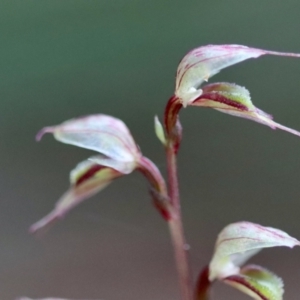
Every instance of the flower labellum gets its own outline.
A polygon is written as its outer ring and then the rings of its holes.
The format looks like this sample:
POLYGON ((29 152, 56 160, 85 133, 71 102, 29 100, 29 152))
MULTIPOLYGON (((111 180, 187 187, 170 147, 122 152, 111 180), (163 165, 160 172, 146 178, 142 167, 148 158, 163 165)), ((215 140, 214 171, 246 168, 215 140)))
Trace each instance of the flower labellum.
POLYGON ((281 300, 283 293, 283 284, 281 279, 269 271, 261 267, 252 265, 241 267, 248 259, 264 248, 283 246, 292 248, 300 245, 300 242, 286 233, 278 229, 263 226, 248 222, 239 222, 228 225, 224 228, 219 235, 217 240, 213 257, 209 265, 209 273, 208 277, 211 282, 218 279, 237 288, 250 296, 254 299, 265 300, 281 300))
POLYGON ((254 121, 270 127, 270 128, 274 129, 278 128, 291 133, 295 135, 300 136, 300 132, 282 125, 278 123, 274 122, 272 116, 264 112, 258 108, 253 105, 250 95, 249 91, 245 88, 235 84, 223 82, 206 85, 203 88, 202 93, 199 97, 188 105, 195 106, 210 107, 227 114, 240 117, 254 121))

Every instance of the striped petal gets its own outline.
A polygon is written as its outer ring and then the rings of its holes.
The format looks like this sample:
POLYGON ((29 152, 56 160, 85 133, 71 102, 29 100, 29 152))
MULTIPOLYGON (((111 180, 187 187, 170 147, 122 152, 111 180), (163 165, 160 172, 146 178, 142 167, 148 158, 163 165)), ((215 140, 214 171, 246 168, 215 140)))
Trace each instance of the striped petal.
POLYGON ((252 58, 256 58, 263 55, 276 55, 283 56, 300 57, 300 54, 290 53, 284 53, 259 49, 249 47, 240 45, 207 45, 194 49, 186 54, 180 63, 177 70, 175 94, 182 102, 184 107, 201 95, 202 91, 199 87, 202 83, 217 73, 222 69, 243 61, 252 58))
POLYGON ((209 266, 209 278, 211 281, 218 278, 222 279, 232 275, 236 275, 239 274, 240 266, 245 263, 248 259, 262 249, 270 247, 284 246, 292 248, 300 245, 300 242, 286 233, 278 229, 263 226, 248 222, 239 222, 228 225, 224 228, 219 235, 216 244, 214 254, 209 266))
POLYGON ((47 127, 43 128, 37 135, 37 140, 40 140, 45 133, 52 133, 57 140, 61 142, 96 151, 112 159, 123 161, 136 161, 141 155, 138 147, 135 143, 129 130, 123 122, 116 118, 102 114, 98 114, 70 120, 65 122, 60 125, 47 127))

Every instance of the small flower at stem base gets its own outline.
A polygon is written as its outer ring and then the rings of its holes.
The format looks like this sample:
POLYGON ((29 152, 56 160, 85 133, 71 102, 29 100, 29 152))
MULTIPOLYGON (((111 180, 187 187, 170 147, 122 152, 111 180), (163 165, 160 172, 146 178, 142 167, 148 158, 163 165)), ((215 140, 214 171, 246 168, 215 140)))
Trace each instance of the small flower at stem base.
POLYGON ((289 247, 300 246, 300 242, 286 233, 278 229, 263 226, 248 222, 239 222, 228 225, 224 228, 219 235, 215 247, 215 251, 209 266, 209 274, 208 278, 210 282, 217 280, 224 282, 240 290, 255 299, 262 300, 282 300, 283 290, 283 283, 281 279, 274 274, 264 268, 258 266, 250 265, 241 267, 247 260, 264 248, 283 246, 289 247))

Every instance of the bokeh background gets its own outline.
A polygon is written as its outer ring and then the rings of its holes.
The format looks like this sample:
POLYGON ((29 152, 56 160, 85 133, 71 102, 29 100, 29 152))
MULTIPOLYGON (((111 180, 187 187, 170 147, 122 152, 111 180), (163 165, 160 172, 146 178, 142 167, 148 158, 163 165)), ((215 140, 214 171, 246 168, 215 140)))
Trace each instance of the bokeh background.
MULTIPOLYGON (((42 237, 28 235, 28 227, 51 210, 55 202, 68 187, 68 173, 76 164, 90 156, 92 152, 60 144, 48 135, 38 145, 33 137, 42 126, 57 124, 72 117, 96 113, 110 114, 125 120, 145 155, 155 161, 163 172, 166 166, 162 147, 154 135, 153 118, 155 114, 162 115, 166 101, 173 93, 176 67, 183 55, 192 48, 207 44, 234 43, 281 51, 300 52, 300 2, 296 0, 275 1, 205 0, 190 1, 160 0, 143 1, 131 0, 79 0, 23 1, 0 1, 0 54, 1 60, 0 77, 0 136, 0 299, 7 300, 26 295, 33 298, 50 296, 79 299, 132 300, 170 300, 179 299, 172 251, 166 225, 152 207, 146 183, 140 174, 135 173, 119 180, 97 196, 81 205, 42 237)), ((299 215, 300 211, 300 139, 282 131, 273 131, 266 127, 249 121, 228 116, 209 109, 189 108, 181 112, 181 120, 184 127, 184 137, 179 159, 181 196, 186 233, 191 247, 190 254, 194 277, 209 260, 217 233, 228 223, 245 220, 280 228, 300 239, 299 215)), ((263 57, 256 60, 250 60, 225 70, 209 80, 235 82, 249 88, 255 105, 274 115, 276 121, 300 130, 300 60, 280 57, 263 57)), ((300 249, 265 249, 251 261, 269 268, 284 278, 286 289, 285 299, 299 299, 300 249)), ((214 290, 214 299, 249 299, 240 293, 217 284, 214 290)))

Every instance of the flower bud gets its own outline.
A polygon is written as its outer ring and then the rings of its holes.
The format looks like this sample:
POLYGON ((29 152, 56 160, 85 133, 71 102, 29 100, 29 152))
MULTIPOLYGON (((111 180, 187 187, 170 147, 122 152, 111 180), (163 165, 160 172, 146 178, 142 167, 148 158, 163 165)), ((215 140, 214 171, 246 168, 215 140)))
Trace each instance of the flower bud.
POLYGON ((164 146, 166 146, 166 140, 163 126, 159 120, 160 119, 156 116, 155 115, 154 121, 154 125, 155 133, 157 137, 164 146))

